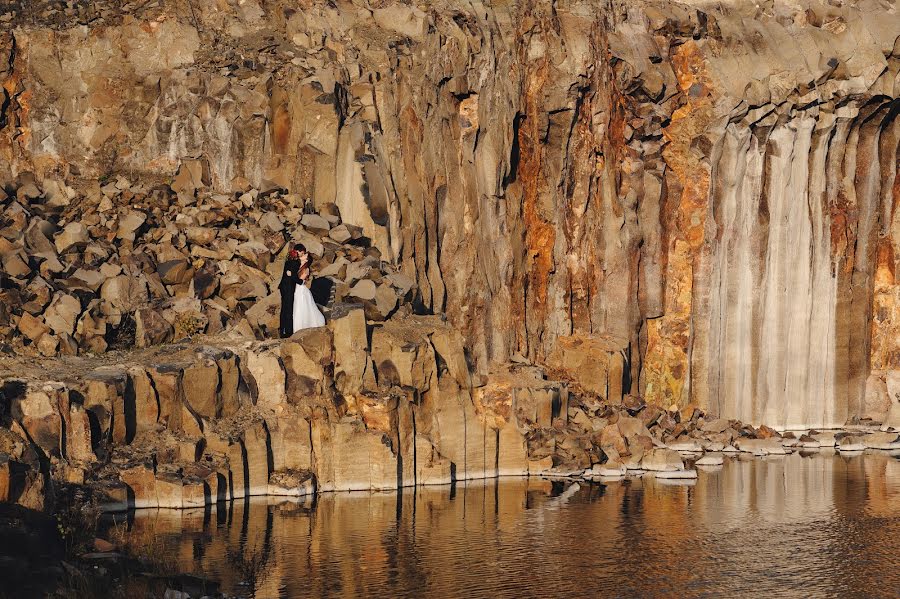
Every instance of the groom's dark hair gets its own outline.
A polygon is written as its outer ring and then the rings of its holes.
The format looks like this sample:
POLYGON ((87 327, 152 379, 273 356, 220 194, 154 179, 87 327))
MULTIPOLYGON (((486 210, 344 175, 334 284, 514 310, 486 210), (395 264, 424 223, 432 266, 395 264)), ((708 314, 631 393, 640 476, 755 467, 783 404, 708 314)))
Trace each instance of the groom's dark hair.
POLYGON ((294 246, 294 250, 298 252, 307 252, 306 248, 305 247, 302 243, 296 243, 294 246))

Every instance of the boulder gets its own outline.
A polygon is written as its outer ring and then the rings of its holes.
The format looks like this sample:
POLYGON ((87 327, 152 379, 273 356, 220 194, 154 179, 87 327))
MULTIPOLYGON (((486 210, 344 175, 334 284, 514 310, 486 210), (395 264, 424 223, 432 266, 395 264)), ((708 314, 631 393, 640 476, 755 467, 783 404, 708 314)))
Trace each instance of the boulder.
POLYGON ((174 335, 174 327, 168 322, 156 311, 150 308, 143 308, 135 311, 135 345, 139 348, 144 348, 164 343, 171 340, 174 335))
POLYGON ((262 408, 271 410, 282 409, 287 400, 285 382, 285 372, 278 355, 278 349, 277 345, 265 346, 255 347, 248 350, 241 360, 244 378, 250 390, 251 396, 256 398, 256 404, 262 408))
POLYGON ((314 232, 324 234, 329 232, 330 226, 329 221, 317 214, 311 214, 304 214, 300 222, 305 228, 314 232))
POLYGON ((349 291, 349 295, 363 300, 370 301, 376 300, 375 299, 377 289, 375 284, 372 280, 364 279, 357 282, 349 291))
POLYGON ((100 297, 115 309, 111 312, 117 316, 133 311, 146 304, 149 300, 149 293, 146 279, 128 275, 118 275, 105 280, 100 289, 100 297))
POLYGON ((27 338, 34 342, 50 331, 50 328, 46 325, 42 319, 33 316, 27 312, 24 312, 19 320, 17 327, 20 333, 27 338))
POLYGON ((158 265, 157 270, 161 281, 167 285, 178 285, 185 284, 190 282, 194 274, 193 268, 187 259, 175 259, 163 262, 158 265))
POLYGON ((74 333, 76 324, 81 311, 81 305, 78 299, 70 295, 58 293, 54 298, 50 305, 44 313, 44 319, 47 325, 58 335, 66 334, 71 335, 74 333))
POLYGON ((326 368, 330 371, 333 364, 332 343, 332 332, 327 326, 299 331, 281 344, 281 359, 285 369, 287 401, 292 404, 299 404, 310 398, 321 396, 329 386, 329 377, 326 377, 326 368))
POLYGON ((655 448, 646 452, 641 461, 641 468, 645 470, 657 472, 666 471, 675 471, 684 470, 684 463, 678 452, 667 448, 655 448))
POLYGON ((341 224, 329 230, 328 234, 330 238, 338 243, 344 243, 352 239, 352 236, 346 224, 341 224))
POLYGON ((386 318, 393 312, 397 305, 398 299, 396 294, 392 287, 386 284, 378 285, 375 296, 376 307, 382 318, 386 318))
POLYGON ((140 211, 130 209, 127 213, 119 218, 116 234, 116 238, 121 240, 134 241, 138 231, 147 220, 146 214, 140 211))
POLYGON ((208 419, 212 419, 221 415, 222 407, 219 402, 219 396, 217 392, 219 384, 219 369, 214 359, 197 353, 195 361, 184 369, 183 381, 182 386, 185 400, 195 414, 208 419))
POLYGON ((698 453, 703 451, 702 445, 695 439, 681 437, 666 444, 666 447, 673 450, 681 452, 698 453))
POLYGON ((703 432, 712 433, 720 433, 730 428, 731 425, 729 420, 724 418, 720 418, 704 422, 700 427, 703 432))
POLYGON ((265 212, 260 218, 258 222, 259 225, 273 232, 278 232, 284 230, 284 224, 277 214, 273 212, 265 212))
POLYGON ((11 415, 21 426, 27 434, 29 439, 34 443, 48 456, 60 457, 62 453, 63 424, 60 414, 60 402, 68 409, 68 391, 61 383, 46 383, 46 384, 28 387, 24 394, 13 398, 11 405, 11 415))
POLYGON ((706 453, 693 464, 696 466, 721 466, 724 462, 724 457, 719 453, 706 453))
POLYGON ((56 234, 55 239, 55 245, 57 252, 61 254, 73 246, 82 246, 86 244, 90 241, 90 235, 86 226, 80 222, 71 222, 64 227, 63 230, 56 234))
POLYGON ((876 449, 891 450, 900 449, 900 434, 893 432, 876 432, 864 436, 862 441, 866 448, 876 449))
POLYGON ((623 476, 628 472, 625 464, 618 460, 609 460, 602 464, 594 464, 589 472, 591 476, 610 477, 618 477, 623 476))
POLYGON ((740 451, 750 453, 757 455, 766 455, 770 454, 779 455, 784 455, 786 452, 779 438, 756 439, 740 437, 734 441, 734 446, 740 451))

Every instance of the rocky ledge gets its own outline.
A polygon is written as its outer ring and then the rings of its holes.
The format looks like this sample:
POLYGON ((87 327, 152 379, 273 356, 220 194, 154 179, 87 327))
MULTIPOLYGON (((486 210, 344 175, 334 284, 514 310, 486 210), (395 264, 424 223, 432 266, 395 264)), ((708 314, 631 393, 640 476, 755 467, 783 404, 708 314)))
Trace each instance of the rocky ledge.
POLYGON ((740 451, 761 455, 837 445, 841 450, 900 449, 899 422, 885 423, 883 431, 808 431, 801 435, 709 417, 697 408, 688 418, 621 392, 622 353, 612 337, 561 337, 546 369, 515 361, 485 376, 472 373, 461 334, 440 317, 399 314, 385 322, 367 320, 360 305, 336 304, 329 326, 301 331, 288 340, 251 341, 237 332, 127 353, 109 352, 100 356, 5 359, 4 367, 17 375, 3 379, 0 389, 0 499, 35 509, 48 509, 57 490, 68 485, 86 486, 108 511, 151 506, 182 508, 256 495, 298 496, 333 490, 384 490, 512 475, 616 477, 631 471, 651 471, 663 479, 696 477, 693 466, 721 463, 720 451, 740 451))

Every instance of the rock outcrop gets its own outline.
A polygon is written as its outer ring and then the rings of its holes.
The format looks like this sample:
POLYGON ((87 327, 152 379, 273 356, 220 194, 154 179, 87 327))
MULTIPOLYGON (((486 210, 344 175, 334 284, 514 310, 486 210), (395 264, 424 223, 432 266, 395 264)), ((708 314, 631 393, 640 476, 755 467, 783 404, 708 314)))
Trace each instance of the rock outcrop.
MULTIPOLYGON (((368 240, 373 276, 342 273, 346 291, 384 315, 403 294, 415 313, 445 314, 465 339, 475 373, 484 376, 513 359, 552 366, 557 339, 583 335, 616 340, 616 355, 604 365, 609 393, 644 397, 652 405, 782 427, 835 426, 857 420, 896 420, 900 356, 897 346, 897 130, 900 15, 896 6, 879 0, 718 3, 594 0, 486 5, 443 0, 420 5, 366 0, 290 3, 278 0, 206 3, 157 0, 126 11, 104 3, 66 5, 38 2, 3 16, 0 38, 0 176, 7 184, 1 236, 5 295, 0 322, 45 355, 104 350, 109 323, 129 311, 145 345, 162 342, 210 323, 174 320, 143 304, 145 295, 184 306, 221 299, 243 305, 231 318, 266 312, 270 281, 260 276, 282 246, 228 227, 260 197, 285 197, 308 237, 346 245, 358 234, 368 240), (139 246, 173 243, 174 252, 134 252, 139 246), (240 264, 227 272, 206 271, 210 260, 240 264), (339 214, 344 224, 326 229, 329 214, 339 214), (121 259, 104 268, 112 244, 121 259)), ((370 375, 365 363, 336 364, 345 385, 370 375)), ((278 239, 279 225, 264 206, 254 224, 278 239)))

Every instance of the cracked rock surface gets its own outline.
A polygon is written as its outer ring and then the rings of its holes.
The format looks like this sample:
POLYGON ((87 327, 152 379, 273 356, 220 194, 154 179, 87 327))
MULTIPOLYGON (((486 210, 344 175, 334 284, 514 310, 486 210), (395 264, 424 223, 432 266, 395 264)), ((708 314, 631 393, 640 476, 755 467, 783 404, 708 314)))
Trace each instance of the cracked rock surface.
MULTIPOLYGON (((898 95, 900 16, 896 4, 882 0, 718 3, 597 0, 513 3, 272 0, 158 0, 147 2, 0 2, 0 179, 3 183, 3 301, 0 328, 35 354, 101 352, 115 318, 69 288, 74 279, 87 288, 116 276, 99 269, 106 256, 91 245, 113 212, 119 220, 110 240, 120 257, 161 280, 146 290, 164 303, 208 302, 210 280, 193 261, 219 249, 226 238, 245 246, 224 260, 242 263, 229 285, 245 288, 219 325, 225 331, 249 313, 247 335, 262 336, 250 310, 267 296, 255 272, 266 259, 259 240, 200 230, 206 217, 242 210, 245 193, 276 194, 297 211, 327 217, 333 205, 347 229, 329 237, 335 245, 351 243, 356 230, 380 263, 345 290, 389 318, 393 299, 417 313, 443 314, 464 339, 473 373, 484 376, 513 361, 554 367, 559 339, 576 335, 616 346, 599 374, 581 372, 587 386, 611 396, 630 395, 688 418, 695 408, 716 416, 779 428, 833 427, 856 421, 893 422, 900 418, 899 296, 897 283, 898 95), (142 260, 134 245, 174 242, 175 252, 142 260), (146 198, 134 214, 129 193, 146 198), (379 290, 389 274, 394 299, 379 290)), ((140 317, 148 345, 171 340, 165 313, 140 317)), ((115 295, 143 302, 143 288, 124 281, 115 295)), ((199 320, 187 327, 209 333, 208 311, 199 320)), ((301 223, 305 232, 323 239, 314 223, 301 223)))

